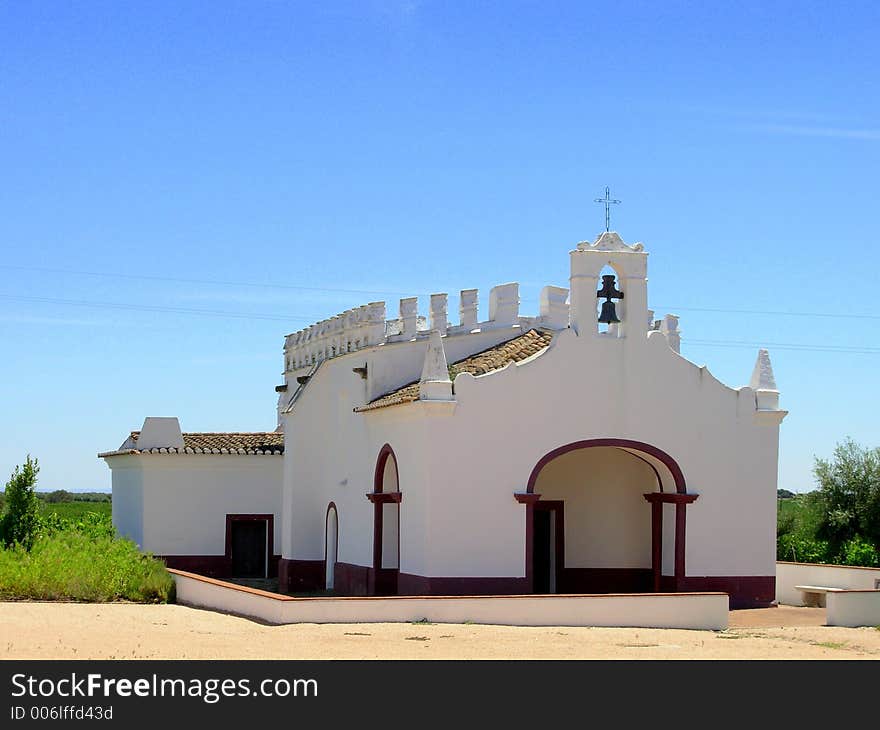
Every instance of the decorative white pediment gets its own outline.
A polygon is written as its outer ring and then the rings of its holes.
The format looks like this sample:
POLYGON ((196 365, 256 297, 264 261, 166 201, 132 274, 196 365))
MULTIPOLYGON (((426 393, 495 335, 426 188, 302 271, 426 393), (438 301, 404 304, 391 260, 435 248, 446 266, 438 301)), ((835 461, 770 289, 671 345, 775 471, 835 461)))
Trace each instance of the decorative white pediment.
POLYGON ((631 246, 625 243, 621 238, 617 232, 609 231, 604 232, 592 243, 586 241, 580 242, 577 246, 577 250, 582 251, 593 251, 626 252, 635 253, 644 251, 644 245, 641 243, 636 243, 631 246))

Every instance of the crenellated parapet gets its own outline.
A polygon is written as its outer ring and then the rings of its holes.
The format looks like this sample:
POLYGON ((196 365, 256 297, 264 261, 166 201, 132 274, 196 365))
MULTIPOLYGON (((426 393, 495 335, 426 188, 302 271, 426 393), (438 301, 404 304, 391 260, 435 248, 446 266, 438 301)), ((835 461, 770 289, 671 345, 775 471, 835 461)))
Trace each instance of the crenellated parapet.
POLYGON ((310 367, 323 360, 367 347, 379 344, 385 340, 385 302, 373 302, 347 311, 328 319, 319 322, 297 332, 287 335, 284 348, 285 360, 285 371, 290 372, 310 367))
POLYGON ((489 318, 483 322, 478 319, 479 293, 477 289, 461 290, 459 296, 459 323, 450 322, 448 310, 448 296, 445 292, 430 295, 428 317, 419 314, 418 297, 400 298, 397 318, 386 319, 386 302, 375 302, 352 309, 288 335, 284 345, 285 373, 292 373, 308 369, 325 360, 363 349, 381 345, 426 339, 434 330, 442 336, 460 336, 492 329, 541 326, 550 329, 563 329, 569 326, 568 288, 547 286, 540 293, 540 314, 536 317, 523 317, 520 313, 519 283, 513 282, 494 286, 489 293, 489 318))

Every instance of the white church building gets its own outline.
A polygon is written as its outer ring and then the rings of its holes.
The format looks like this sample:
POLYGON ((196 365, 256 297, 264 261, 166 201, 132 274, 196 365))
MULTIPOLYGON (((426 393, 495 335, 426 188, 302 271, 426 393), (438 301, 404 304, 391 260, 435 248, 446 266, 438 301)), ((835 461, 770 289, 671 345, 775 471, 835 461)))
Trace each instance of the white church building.
POLYGON ((641 244, 628 245, 608 231, 570 252, 570 288, 544 287, 537 316, 521 316, 517 283, 498 285, 489 292, 489 320, 478 321, 478 291, 460 292, 458 323, 449 322, 446 294, 432 294, 427 318, 419 315, 417 298, 401 299, 398 317, 388 320, 384 302, 364 305, 285 337, 284 384, 278 387, 278 429, 264 433, 182 433, 176 418, 150 418, 116 450, 100 454, 112 471, 114 524, 146 550, 164 557, 170 566, 221 577, 278 577, 282 592, 330 591, 342 595, 429 595, 725 591, 733 607, 769 605, 775 598, 776 497, 779 427, 784 417, 767 352, 760 351, 749 385, 731 388, 680 355, 678 320, 673 314, 655 321, 647 296, 647 253, 641 244))

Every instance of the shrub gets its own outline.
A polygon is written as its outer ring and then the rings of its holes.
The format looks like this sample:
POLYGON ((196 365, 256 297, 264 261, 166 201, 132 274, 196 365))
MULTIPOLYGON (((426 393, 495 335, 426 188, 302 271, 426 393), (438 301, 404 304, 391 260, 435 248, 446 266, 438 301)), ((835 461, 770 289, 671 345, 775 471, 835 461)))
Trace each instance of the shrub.
POLYGON ((781 536, 777 539, 777 559, 794 562, 819 563, 834 563, 834 555, 827 541, 806 537, 797 533, 789 533, 781 536))
POLYGON ((147 603, 173 601, 174 583, 163 563, 149 555, 141 554, 134 543, 128 540, 106 536, 92 536, 78 530, 66 529, 41 536, 27 552, 20 543, 0 551, 0 599, 102 601, 124 600, 147 603))
POLYGON ((27 455, 24 466, 16 466, 5 488, 5 506, 0 522, 0 541, 7 546, 17 544, 26 550, 31 548, 37 536, 39 528, 39 501, 35 493, 36 480, 39 469, 37 460, 27 455))
POLYGON ((880 552, 868 541, 859 537, 857 537, 844 544, 839 557, 839 563, 846 565, 870 567, 880 567, 880 552))

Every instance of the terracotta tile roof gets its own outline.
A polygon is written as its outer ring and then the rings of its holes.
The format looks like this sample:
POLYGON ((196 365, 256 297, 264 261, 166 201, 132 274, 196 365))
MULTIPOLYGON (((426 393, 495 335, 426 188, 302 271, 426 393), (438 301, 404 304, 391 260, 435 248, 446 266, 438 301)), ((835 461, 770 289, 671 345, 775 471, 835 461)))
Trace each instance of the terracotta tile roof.
POLYGON ((279 432, 227 432, 183 433, 184 448, 155 448, 143 450, 137 448, 137 441, 140 431, 132 431, 129 438, 118 450, 99 454, 99 456, 105 456, 121 454, 159 454, 163 453, 186 454, 225 454, 248 455, 281 455, 284 450, 284 434, 279 432))
MULTIPOLYGON (((548 347, 552 339, 553 332, 533 329, 508 341, 453 363, 450 368, 452 378, 465 371, 475 376, 483 375, 500 369, 512 362, 520 362, 539 353, 548 347)), ((355 409, 357 413, 395 405, 413 402, 419 400, 419 381, 416 381, 372 401, 368 404, 355 409)))

